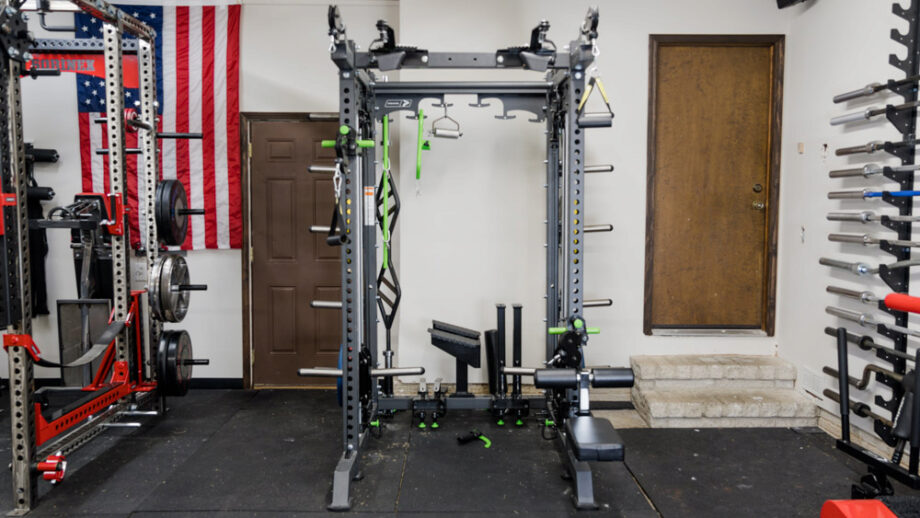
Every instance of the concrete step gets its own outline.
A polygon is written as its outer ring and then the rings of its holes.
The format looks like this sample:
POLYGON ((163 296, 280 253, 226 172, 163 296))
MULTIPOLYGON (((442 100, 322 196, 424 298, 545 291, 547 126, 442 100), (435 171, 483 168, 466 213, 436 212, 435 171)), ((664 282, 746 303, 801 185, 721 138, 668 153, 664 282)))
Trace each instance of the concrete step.
POLYGON ((791 427, 816 426, 818 413, 814 404, 791 389, 727 389, 723 387, 699 387, 680 390, 649 389, 637 387, 632 392, 633 400, 637 410, 651 427, 700 427, 791 427))
POLYGON ((795 383, 796 373, 795 367, 787 361, 773 356, 731 355, 675 355, 671 356, 635 356, 631 358, 631 363, 637 382, 644 389, 680 389, 712 387, 733 388, 739 389, 772 388, 792 389, 795 383))

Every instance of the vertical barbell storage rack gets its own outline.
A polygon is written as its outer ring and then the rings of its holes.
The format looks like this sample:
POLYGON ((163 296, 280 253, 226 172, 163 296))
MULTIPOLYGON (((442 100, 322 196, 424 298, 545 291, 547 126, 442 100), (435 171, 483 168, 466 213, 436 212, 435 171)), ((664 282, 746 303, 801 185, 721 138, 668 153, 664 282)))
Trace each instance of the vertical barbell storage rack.
MULTIPOLYGON (((906 397, 902 379, 909 370, 907 362, 920 359, 908 352, 908 313, 887 307, 885 300, 877 300, 878 309, 894 317, 894 325, 874 324, 875 331, 892 342, 890 346, 877 344, 872 337, 855 334, 842 327, 825 329, 826 334, 837 337, 837 370, 826 366, 824 371, 838 380, 838 393, 826 389, 824 394, 840 403, 842 436, 837 441, 837 448, 865 463, 869 471, 852 488, 854 498, 869 498, 893 492, 888 476, 913 488, 920 488, 918 469, 920 462, 920 429, 912 430, 910 439, 897 448, 899 440, 893 432, 906 397), (850 344, 873 351, 876 359, 890 365, 883 367, 871 363, 864 369, 863 378, 867 383, 871 378, 890 389, 892 396, 888 399, 876 393, 872 402, 888 414, 879 415, 866 404, 849 400, 850 385, 860 389, 866 386, 849 376, 848 353, 850 344), (873 419, 873 431, 889 446, 897 447, 891 458, 882 458, 851 440, 849 413, 873 419), (908 467, 900 466, 905 443, 910 443, 908 467)), ((880 172, 886 179, 896 183, 901 192, 914 190, 915 143, 917 124, 917 108, 909 104, 918 100, 917 77, 920 72, 920 0, 911 0, 906 8, 897 2, 892 4, 892 13, 908 23, 907 33, 901 33, 896 27, 891 30, 891 39, 906 47, 906 56, 903 60, 893 53, 889 57, 889 63, 904 74, 904 79, 896 79, 837 96, 835 103, 886 90, 902 97, 907 108, 889 105, 880 111, 902 136, 900 141, 869 143, 866 152, 883 151, 900 160, 901 168, 881 167, 880 172), (868 150, 874 143, 878 147, 868 150)), ((886 228, 897 233, 897 240, 909 243, 912 235, 913 199, 909 196, 896 196, 888 191, 882 191, 879 196, 883 202, 896 209, 898 217, 878 216, 877 221, 886 228)), ((890 268, 882 263, 878 268, 878 276, 894 293, 908 293, 910 284, 910 268, 890 268)), ((878 243, 880 250, 893 256, 896 262, 911 260, 911 246, 882 239, 878 243)), ((858 298, 873 294, 853 290, 845 297, 858 298)), ((914 398, 913 413, 917 414, 920 398, 914 398)), ((836 118, 848 122, 863 117, 836 118)), ((838 293, 849 291, 838 288, 834 292, 829 286, 828 291, 838 293)), ((865 110, 865 119, 870 117, 869 110, 865 110)), ((841 221, 859 221, 854 217, 841 221)))
MULTIPOLYGON (((140 122, 147 127, 140 135, 140 159, 146 171, 143 192, 146 215, 141 225, 148 273, 157 257, 159 246, 153 214, 157 175, 156 94, 154 31, 142 22, 102 0, 70 0, 74 6, 103 22, 103 39, 92 45, 97 51, 100 45, 105 63, 106 116, 105 129, 108 139, 108 160, 110 180, 110 194, 120 197, 123 204, 126 192, 124 91, 122 69, 123 33, 135 35, 139 64, 140 122)), ((7 335, 32 335, 30 268, 28 238, 27 195, 25 177, 20 84, 21 63, 4 55, 0 69, 0 130, 8 134, 9 139, 0 139, 0 174, 4 199, 5 232, 3 242, 3 303, 0 316, 7 335)), ((156 401, 156 391, 134 392, 132 398, 124 397, 40 446, 36 444, 34 392, 35 388, 33 359, 25 346, 7 347, 9 357, 14 514, 26 514, 36 503, 39 460, 51 453, 61 452, 65 454, 78 448, 102 430, 105 424, 117 418, 130 404, 143 405, 156 401)), ((132 296, 129 279, 131 250, 126 231, 112 236, 113 312, 115 320, 124 321, 128 315, 132 296)), ((144 336, 143 359, 148 379, 153 379, 154 370, 149 367, 152 348, 157 342, 160 326, 149 318, 147 332, 144 336)), ((124 327, 116 337, 115 360, 126 361, 128 357, 128 328, 124 327)), ((0 9, 17 11, 8 0, 0 0, 0 9)))
MULTIPOLYGON (((341 280, 342 369, 305 368, 299 371, 302 376, 342 376, 342 454, 334 471, 331 510, 350 509, 351 481, 357 477, 362 446, 380 411, 410 409, 413 399, 380 393, 378 378, 420 373, 414 368, 378 368, 377 333, 377 231, 379 207, 376 172, 377 121, 403 110, 416 115, 422 101, 430 100, 444 105, 446 95, 475 95, 479 107, 484 99, 500 100, 502 113, 495 118, 508 118, 509 111, 523 111, 533 115, 531 122, 545 123, 546 131, 546 360, 554 360, 558 336, 549 332, 551 328, 584 327, 585 287, 583 269, 585 178, 585 141, 584 128, 610 126, 613 113, 587 114, 583 112, 589 68, 595 59, 598 15, 597 8, 590 8, 577 38, 558 51, 545 37, 549 24, 544 21, 532 32, 530 46, 512 47, 491 52, 437 52, 395 45, 393 31, 382 20, 376 25, 382 36, 366 51, 361 51, 347 35, 337 7, 329 6, 330 55, 338 70, 339 107, 338 172, 341 176, 342 235, 341 280), (373 73, 402 69, 521 69, 547 73, 543 81, 385 81, 373 73)), ((532 400, 531 408, 555 409, 560 421, 571 415, 590 415, 586 386, 556 391, 557 396, 532 400)), ((559 440, 575 484, 575 502, 580 507, 594 507, 591 472, 587 462, 578 460, 562 431, 559 440)), ((488 397, 446 398, 447 409, 489 409, 494 402, 488 397)), ((314 301, 317 307, 340 307, 335 301, 314 301)), ((597 172, 612 172, 612 166, 597 166, 597 172)))

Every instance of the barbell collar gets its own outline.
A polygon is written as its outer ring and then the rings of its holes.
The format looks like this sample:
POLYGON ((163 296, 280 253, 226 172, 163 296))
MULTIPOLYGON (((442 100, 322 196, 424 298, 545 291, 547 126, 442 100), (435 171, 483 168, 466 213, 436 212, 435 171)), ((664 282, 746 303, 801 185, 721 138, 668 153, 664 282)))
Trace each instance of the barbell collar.
POLYGON ((402 368, 372 368, 369 374, 373 377, 395 377, 404 376, 421 375, 425 373, 425 369, 422 367, 406 367, 402 368))
POLYGON ((302 368, 298 370, 298 375, 304 377, 342 377, 343 372, 342 369, 330 368, 324 368, 321 367, 317 368, 302 368))
POLYGON ((614 166, 611 164, 607 164, 603 165, 591 165, 584 168, 584 173, 606 173, 614 171, 614 166))
POLYGON ((342 309, 342 301, 330 301, 318 300, 314 300, 310 302, 310 307, 317 309, 342 309))

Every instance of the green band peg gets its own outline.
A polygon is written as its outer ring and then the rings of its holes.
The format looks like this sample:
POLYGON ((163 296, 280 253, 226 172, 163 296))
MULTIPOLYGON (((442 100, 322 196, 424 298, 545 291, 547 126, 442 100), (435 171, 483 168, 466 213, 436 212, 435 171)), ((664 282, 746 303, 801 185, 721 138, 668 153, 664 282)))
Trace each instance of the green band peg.
POLYGON ((597 327, 588 327, 586 330, 587 334, 600 334, 600 329, 597 327))
POLYGON ((359 148, 372 148, 376 145, 375 144, 374 140, 360 139, 356 141, 359 148))
POLYGON ((548 334, 553 335, 559 335, 564 334, 567 330, 567 328, 563 327, 550 327, 548 330, 548 334))
POLYGON ((341 125, 339 129, 339 133, 342 135, 346 135, 350 132, 350 128, 346 125, 341 125))
POLYGON ((380 421, 378 420, 374 420, 369 423, 369 426, 374 427, 379 427, 380 425, 380 421))
POLYGON ((324 148, 334 148, 336 144, 336 140, 322 140, 321 143, 321 147, 324 148))
POLYGON ((544 426, 555 426, 555 422, 553 420, 547 419, 546 419, 544 423, 544 426))
POLYGON ((576 329, 580 329, 585 326, 584 325, 584 321, 580 318, 576 318, 573 322, 573 327, 576 329))

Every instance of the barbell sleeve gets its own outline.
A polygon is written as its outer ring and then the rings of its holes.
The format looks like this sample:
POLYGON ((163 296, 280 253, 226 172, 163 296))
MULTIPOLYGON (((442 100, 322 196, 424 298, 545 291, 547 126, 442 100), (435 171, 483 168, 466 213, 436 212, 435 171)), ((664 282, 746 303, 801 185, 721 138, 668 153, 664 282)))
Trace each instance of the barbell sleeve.
POLYGON ((186 359, 182 361, 182 365, 201 366, 208 366, 210 362, 209 363, 209 359, 186 359))
POLYGON ((319 377, 341 377, 343 372, 342 369, 317 367, 319 368, 304 368, 298 369, 298 375, 304 377, 312 376, 319 377))
POLYGON ((878 272, 865 263, 858 263, 842 261, 823 257, 819 258, 819 264, 826 266, 848 270, 858 275, 864 275, 878 272))
POLYGON ((832 233, 828 235, 828 240, 832 242, 855 243, 867 246, 878 242, 878 240, 866 234, 840 234, 832 233))
POLYGON ((878 217, 872 211, 864 211, 856 213, 832 212, 827 214, 827 221, 845 221, 866 223, 870 221, 874 221, 878 217))
POLYGON ((342 301, 333 301, 313 300, 310 304, 311 307, 317 309, 342 309, 342 301))
POLYGON ((873 83, 861 88, 839 94, 833 97, 833 102, 837 104, 873 94, 885 87, 878 83, 873 83))
POLYGON ((425 369, 422 367, 406 367, 402 368, 372 368, 369 374, 373 377, 393 377, 406 376, 421 375, 425 374, 425 369))
POLYGON ((337 169, 333 166, 321 166, 311 165, 307 167, 309 173, 325 173, 334 174, 337 169))
POLYGON ((609 232, 613 231, 613 224, 599 224, 597 225, 587 225, 583 228, 585 233, 601 232, 609 232))
POLYGON ((841 148, 838 148, 835 152, 836 156, 845 156, 864 153, 867 154, 871 154, 883 148, 885 143, 882 141, 873 141, 866 144, 841 148))
POLYGON ((601 307, 612 306, 613 302, 612 299, 606 298, 608 299, 594 299, 584 300, 583 307, 601 307))
POLYGON ((614 166, 611 164, 607 164, 605 165, 593 165, 585 166, 584 171, 586 173, 606 173, 614 171, 614 166))
POLYGON ((311 233, 315 233, 326 234, 329 232, 330 228, 331 227, 327 226, 312 225, 309 230, 311 233))
POLYGON ((180 215, 206 215, 206 209, 180 209, 175 212, 180 215))
POLYGON ((178 291, 182 292, 187 291, 207 291, 209 285, 203 284, 182 284, 177 287, 178 291))
MULTIPOLYGON (((902 352, 892 348, 877 344, 872 337, 858 335, 854 333, 847 332, 847 341, 865 350, 877 350, 882 351, 889 355, 913 362, 915 361, 914 356, 906 352, 902 352)), ((835 337, 837 332, 836 328, 830 327, 825 327, 825 334, 835 337)))
POLYGON ((873 320, 871 315, 832 306, 826 306, 825 311, 829 314, 836 317, 857 323, 863 326, 868 326, 877 325, 877 323, 873 320))
POLYGON ((877 302, 881 299, 871 292, 848 289, 836 286, 827 286, 826 289, 827 292, 855 299, 865 303, 872 303, 877 302))
MULTIPOLYGON (((868 108, 862 111, 855 112, 835 117, 830 120, 830 124, 834 126, 857 121, 868 120, 877 114, 877 108, 868 108)), ((883 109, 881 113, 885 113, 883 109)))
POLYGON ((864 189, 860 191, 832 191, 827 194, 827 199, 863 199, 867 197, 868 189, 864 189))
POLYGON ((880 174, 883 172, 884 168, 876 164, 868 164, 862 167, 837 170, 833 170, 828 173, 830 178, 858 177, 856 176, 868 177, 880 174))

